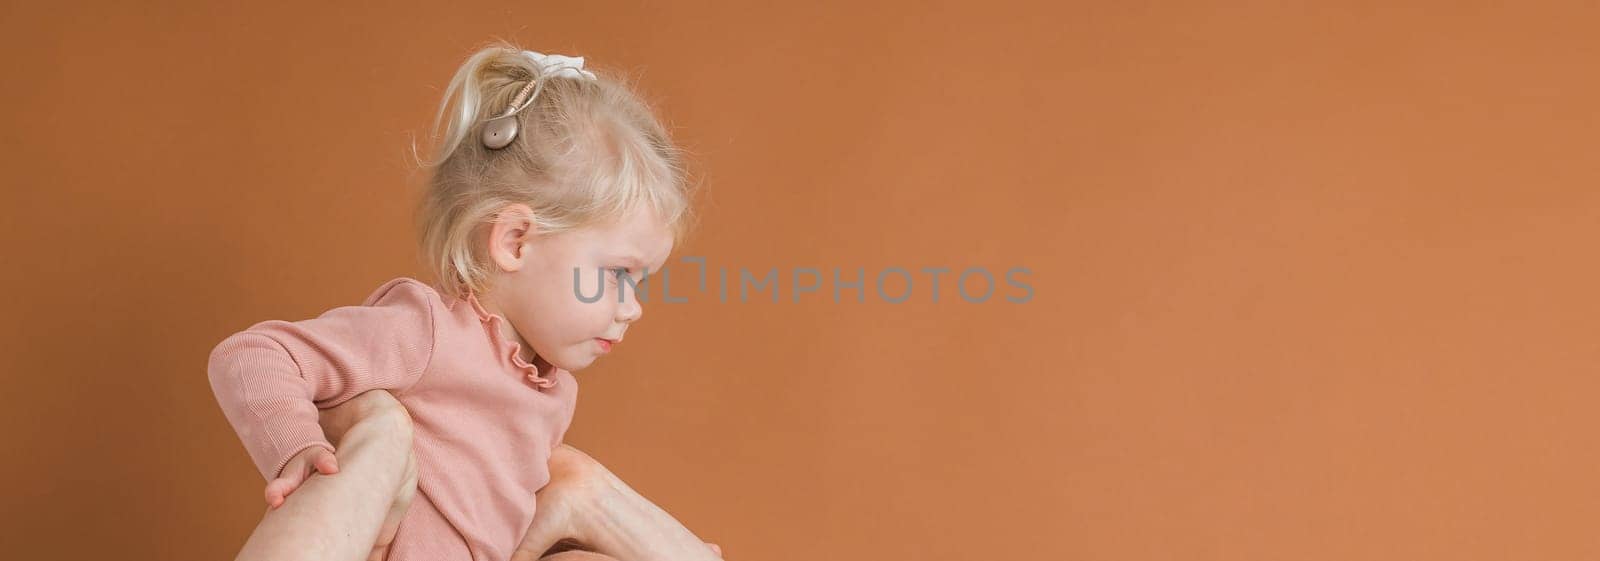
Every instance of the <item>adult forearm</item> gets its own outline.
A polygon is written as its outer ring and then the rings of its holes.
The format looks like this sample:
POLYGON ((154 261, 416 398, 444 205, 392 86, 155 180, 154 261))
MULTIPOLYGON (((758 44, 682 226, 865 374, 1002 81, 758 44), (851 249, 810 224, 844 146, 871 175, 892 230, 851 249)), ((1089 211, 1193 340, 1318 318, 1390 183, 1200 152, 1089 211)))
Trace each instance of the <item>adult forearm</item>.
POLYGON ((341 471, 333 475, 313 475, 278 509, 268 511, 237 556, 237 561, 350 560, 367 559, 377 543, 393 538, 382 534, 390 529, 386 517, 393 515, 392 507, 406 492, 407 485, 415 485, 407 468, 411 435, 408 421, 380 414, 363 419, 341 437, 337 454, 341 471))

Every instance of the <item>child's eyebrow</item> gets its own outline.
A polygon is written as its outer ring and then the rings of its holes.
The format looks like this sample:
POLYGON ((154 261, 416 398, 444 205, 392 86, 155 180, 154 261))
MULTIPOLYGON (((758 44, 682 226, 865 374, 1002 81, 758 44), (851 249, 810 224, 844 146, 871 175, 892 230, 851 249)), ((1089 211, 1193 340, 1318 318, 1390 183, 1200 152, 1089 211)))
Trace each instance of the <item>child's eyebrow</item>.
POLYGON ((610 255, 607 260, 622 262, 632 267, 638 268, 643 266, 642 260, 636 256, 632 255, 610 255))

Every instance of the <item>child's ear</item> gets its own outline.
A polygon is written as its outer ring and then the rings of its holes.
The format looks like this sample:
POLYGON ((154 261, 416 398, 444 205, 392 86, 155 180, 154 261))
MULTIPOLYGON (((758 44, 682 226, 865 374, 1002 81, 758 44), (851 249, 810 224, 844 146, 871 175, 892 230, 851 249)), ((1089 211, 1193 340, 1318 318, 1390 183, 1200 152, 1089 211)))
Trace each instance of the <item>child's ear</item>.
POLYGON ((509 272, 520 270, 524 265, 530 246, 534 243, 539 232, 532 209, 526 205, 521 203, 508 205, 496 213, 489 229, 488 248, 489 257, 501 270, 509 272))

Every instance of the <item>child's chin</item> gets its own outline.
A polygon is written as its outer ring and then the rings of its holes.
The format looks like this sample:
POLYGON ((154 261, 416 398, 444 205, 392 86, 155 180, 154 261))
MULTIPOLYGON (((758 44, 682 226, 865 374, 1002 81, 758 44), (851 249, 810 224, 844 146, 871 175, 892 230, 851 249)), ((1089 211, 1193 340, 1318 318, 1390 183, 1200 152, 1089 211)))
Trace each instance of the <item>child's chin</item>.
POLYGON ((595 357, 579 357, 575 359, 564 357, 558 357, 557 359, 551 360, 551 364, 557 368, 571 372, 577 372, 589 366, 595 361, 595 357))
POLYGON ((543 371, 547 368, 552 368, 575 372, 587 367, 593 363, 595 357, 584 357, 580 352, 560 355, 542 355, 539 359, 535 361, 540 370, 543 371))

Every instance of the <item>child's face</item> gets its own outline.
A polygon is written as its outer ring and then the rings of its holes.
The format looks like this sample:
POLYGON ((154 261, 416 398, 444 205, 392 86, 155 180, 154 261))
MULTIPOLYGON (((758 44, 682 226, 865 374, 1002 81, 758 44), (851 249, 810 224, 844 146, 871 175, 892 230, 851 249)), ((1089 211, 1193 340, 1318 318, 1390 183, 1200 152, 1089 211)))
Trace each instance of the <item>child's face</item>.
POLYGON ((646 268, 652 275, 659 271, 674 246, 671 232, 652 211, 642 210, 612 223, 559 233, 523 237, 513 243, 491 244, 491 250, 503 273, 493 289, 495 301, 523 344, 551 365, 570 371, 581 370, 609 350, 609 343, 622 340, 630 324, 641 316, 642 308, 635 293, 618 275, 631 276, 635 285, 643 279, 646 268))

